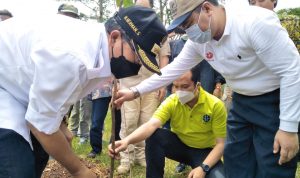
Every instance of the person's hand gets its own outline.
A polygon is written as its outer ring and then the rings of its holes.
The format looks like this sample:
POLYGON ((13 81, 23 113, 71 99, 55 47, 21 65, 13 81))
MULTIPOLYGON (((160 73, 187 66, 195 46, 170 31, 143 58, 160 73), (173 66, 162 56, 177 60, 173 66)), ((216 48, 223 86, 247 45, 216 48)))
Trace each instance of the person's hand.
POLYGON ((73 174, 71 173, 73 177, 74 178, 97 178, 96 174, 91 171, 91 170, 84 166, 81 170, 73 174))
POLYGON ((161 88, 158 92, 158 98, 161 103, 164 99, 166 95, 166 91, 167 93, 166 88, 161 88))
POLYGON ((114 103, 118 109, 119 108, 120 108, 123 103, 123 102, 133 100, 134 98, 134 94, 132 90, 128 89, 122 89, 117 92, 116 101, 115 99, 114 103))
POLYGON ((188 178, 205 178, 205 176, 206 174, 200 166, 199 166, 195 168, 189 173, 188 178))
POLYGON ((119 159, 120 158, 119 153, 120 152, 126 150, 128 146, 128 142, 124 139, 122 140, 116 141, 115 144, 115 150, 112 149, 112 144, 111 144, 108 146, 109 156, 113 158, 119 159))
POLYGON ((275 154, 279 152, 280 149, 280 154, 279 165, 281 165, 289 161, 297 155, 299 148, 299 144, 298 137, 297 133, 286 132, 279 129, 276 134, 274 139, 273 152, 275 154))
POLYGON ((222 88, 220 87, 216 87, 213 92, 213 95, 220 99, 221 99, 222 95, 223 95, 222 90, 222 88))

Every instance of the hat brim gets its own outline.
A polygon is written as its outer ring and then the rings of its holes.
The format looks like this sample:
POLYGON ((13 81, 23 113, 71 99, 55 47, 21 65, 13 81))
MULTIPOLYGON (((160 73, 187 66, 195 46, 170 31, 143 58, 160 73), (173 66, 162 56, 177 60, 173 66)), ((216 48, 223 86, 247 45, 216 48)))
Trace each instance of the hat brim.
POLYGON ((79 17, 79 15, 78 14, 73 12, 74 11, 68 10, 62 10, 59 12, 64 13, 69 13, 77 17, 79 17))
POLYGON ((168 25, 167 32, 169 33, 173 31, 179 26, 186 20, 191 16, 192 12, 191 10, 190 12, 188 12, 185 14, 173 20, 169 26, 168 25))
POLYGON ((161 75, 161 72, 158 65, 156 61, 156 56, 143 50, 140 46, 133 41, 134 46, 139 59, 144 67, 150 71, 159 75, 161 75))

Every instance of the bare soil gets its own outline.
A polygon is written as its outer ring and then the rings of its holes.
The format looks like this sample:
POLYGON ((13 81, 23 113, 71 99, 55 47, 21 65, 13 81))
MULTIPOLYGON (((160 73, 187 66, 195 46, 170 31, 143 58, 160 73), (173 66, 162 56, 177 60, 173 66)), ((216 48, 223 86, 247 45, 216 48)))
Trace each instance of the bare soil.
MULTIPOLYGON (((42 178, 72 178, 72 177, 66 169, 60 165, 57 161, 53 160, 50 160, 47 165, 42 176, 42 178)), ((85 159, 81 159, 82 162, 90 169, 100 178, 108 178, 109 176, 109 168, 101 167, 99 163, 90 161, 85 159)))

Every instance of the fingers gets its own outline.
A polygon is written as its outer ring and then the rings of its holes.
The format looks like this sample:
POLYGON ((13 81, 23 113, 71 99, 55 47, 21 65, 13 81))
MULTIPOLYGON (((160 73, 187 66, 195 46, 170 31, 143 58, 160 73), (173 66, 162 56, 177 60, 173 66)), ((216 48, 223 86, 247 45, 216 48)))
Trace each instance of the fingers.
POLYGON ((110 144, 108 147, 108 149, 109 153, 108 153, 110 157, 118 159, 120 158, 119 152, 120 152, 126 149, 127 147, 124 145, 119 141, 118 141, 116 142, 115 143, 115 150, 112 149, 112 145, 110 144))
POLYGON ((288 150, 282 147, 281 148, 280 154, 279 165, 281 165, 286 162, 288 161, 288 150))
POLYGON ((281 147, 281 148, 280 154, 279 165, 281 165, 288 162, 296 156, 298 152, 298 149, 296 148, 285 148, 281 147))
POLYGON ((110 157, 116 159, 120 159, 120 156, 118 152, 113 151, 113 149, 109 148, 109 152, 108 153, 110 157))
POLYGON ((188 178, 193 178, 193 173, 194 175, 193 171, 191 171, 188 176, 188 178))
POLYGON ((275 154, 280 152, 280 157, 278 163, 280 165, 281 165, 288 162, 293 158, 295 157, 298 152, 299 148, 298 136, 297 133, 286 132, 284 131, 278 130, 278 131, 276 134, 274 139, 273 152, 275 154))
POLYGON ((293 151, 289 151, 287 155, 287 157, 288 161, 289 161, 297 155, 297 151, 296 153, 293 151))
POLYGON ((119 97, 121 98, 116 99, 114 102, 116 108, 119 109, 120 109, 122 104, 123 104, 124 100, 123 97, 119 97))
POLYGON ((275 154, 279 152, 279 143, 277 139, 274 139, 273 152, 275 154))

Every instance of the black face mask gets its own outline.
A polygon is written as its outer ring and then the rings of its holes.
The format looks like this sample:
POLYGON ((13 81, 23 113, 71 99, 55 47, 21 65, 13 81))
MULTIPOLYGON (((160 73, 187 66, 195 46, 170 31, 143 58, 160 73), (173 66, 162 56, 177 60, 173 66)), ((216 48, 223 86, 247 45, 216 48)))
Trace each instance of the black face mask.
MULTIPOLYGON (((141 65, 139 64, 133 63, 128 61, 123 54, 123 47, 122 49, 122 55, 118 57, 113 57, 111 59, 110 63, 111 69, 111 70, 114 76, 118 79, 124 78, 132 76, 137 75, 140 69, 141 65)), ((113 56, 113 48, 112 50, 112 56, 113 56)))

